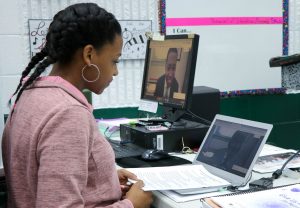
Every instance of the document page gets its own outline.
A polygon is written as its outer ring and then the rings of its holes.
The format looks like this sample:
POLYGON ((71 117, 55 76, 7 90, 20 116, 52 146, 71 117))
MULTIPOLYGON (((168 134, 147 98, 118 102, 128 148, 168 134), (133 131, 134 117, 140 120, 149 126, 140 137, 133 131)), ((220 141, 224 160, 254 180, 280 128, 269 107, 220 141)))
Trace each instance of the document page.
POLYGON ((143 190, 147 191, 154 190, 170 190, 187 189, 202 188, 220 186, 227 186, 231 184, 229 182, 210 173, 201 165, 182 165, 180 166, 154 167, 140 168, 128 168, 127 170, 137 175, 138 179, 143 180, 144 184, 143 190))
POLYGON ((265 144, 263 147, 263 148, 259 156, 262 157, 260 156, 273 155, 282 153, 295 152, 297 151, 290 149, 286 149, 272 145, 268 144, 265 144))
MULTIPOLYGON (((282 187, 261 191, 256 192, 252 192, 241 194, 226 196, 214 197, 210 198, 211 202, 217 205, 217 207, 228 208, 241 208, 245 207, 258 208, 300 208, 300 184, 290 185, 291 186, 282 187)), ((204 200, 207 201, 207 199, 204 200)))
MULTIPOLYGON (((260 173, 264 173, 273 172, 281 168, 286 161, 292 156, 296 153, 294 152, 285 152, 287 153, 282 153, 271 155, 260 156, 257 160, 255 165, 254 166, 253 171, 259 172, 260 173)), ((289 168, 299 168, 300 166, 300 156, 298 155, 297 155, 288 163, 286 167, 289 168)))

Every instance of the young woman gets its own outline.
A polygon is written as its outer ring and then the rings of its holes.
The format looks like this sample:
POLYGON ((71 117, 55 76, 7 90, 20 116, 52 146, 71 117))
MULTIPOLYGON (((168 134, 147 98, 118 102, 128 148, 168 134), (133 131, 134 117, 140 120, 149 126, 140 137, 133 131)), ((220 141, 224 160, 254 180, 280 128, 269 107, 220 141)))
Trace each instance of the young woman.
POLYGON ((46 44, 42 51, 34 56, 24 71, 14 95, 16 95, 15 103, 8 119, 3 134, 2 143, 3 160, 8 191, 8 207, 133 207, 140 208, 149 207, 152 201, 151 192, 145 192, 140 188, 144 185, 139 181, 130 187, 126 185, 128 178, 137 179, 135 175, 124 170, 116 170, 114 153, 109 144, 99 132, 92 114, 92 108, 82 93, 83 88, 100 95, 118 73, 117 66, 118 60, 121 54, 122 42, 120 25, 112 14, 92 3, 82 3, 69 6, 56 14, 49 28, 46 38, 46 44), (49 76, 40 76, 49 65, 54 65, 49 76))

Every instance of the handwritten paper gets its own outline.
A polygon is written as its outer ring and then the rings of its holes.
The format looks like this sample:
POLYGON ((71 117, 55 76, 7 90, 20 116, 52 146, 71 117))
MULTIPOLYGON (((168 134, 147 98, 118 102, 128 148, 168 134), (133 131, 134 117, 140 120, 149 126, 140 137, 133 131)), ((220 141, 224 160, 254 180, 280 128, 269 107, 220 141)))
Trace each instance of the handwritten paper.
POLYGON ((156 102, 144 100, 140 100, 140 102, 138 110, 143 111, 151 112, 152 113, 156 113, 158 108, 158 103, 156 102))
POLYGON ((51 19, 30 19, 28 20, 29 28, 30 47, 30 53, 31 57, 35 55, 37 53, 41 51, 41 50, 44 46, 46 42, 46 37, 50 23, 51 23, 51 19))

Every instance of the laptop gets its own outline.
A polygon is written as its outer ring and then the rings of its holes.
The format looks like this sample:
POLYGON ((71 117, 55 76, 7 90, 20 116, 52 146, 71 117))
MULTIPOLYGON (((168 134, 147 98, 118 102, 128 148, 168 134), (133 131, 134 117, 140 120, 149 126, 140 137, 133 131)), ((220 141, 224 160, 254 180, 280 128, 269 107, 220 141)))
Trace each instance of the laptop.
MULTIPOLYGON (((229 182, 228 184, 235 186, 245 186, 250 179, 253 167, 270 133, 273 125, 254 121, 217 114, 214 119, 194 159, 193 164, 201 164, 208 172, 229 182)), ((187 189, 173 190, 176 192, 182 194, 194 194, 219 190, 219 189, 223 187, 218 186, 214 187, 208 187, 205 189, 187 189)))

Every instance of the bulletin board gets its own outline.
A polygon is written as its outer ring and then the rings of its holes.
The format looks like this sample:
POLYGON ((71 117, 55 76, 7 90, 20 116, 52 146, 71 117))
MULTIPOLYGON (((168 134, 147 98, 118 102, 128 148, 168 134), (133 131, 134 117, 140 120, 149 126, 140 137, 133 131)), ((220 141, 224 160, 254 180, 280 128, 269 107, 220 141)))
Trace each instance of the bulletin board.
POLYGON ((269 62, 270 58, 283 55, 283 51, 284 39, 283 34, 284 26, 283 6, 284 2, 280 0, 228 0, 224 1, 220 0, 165 0, 165 15, 161 16, 165 23, 165 31, 167 35, 175 34, 196 33, 200 36, 195 78, 194 85, 203 85, 218 88, 221 92, 241 90, 264 89, 281 88, 281 68, 269 68, 269 62))

